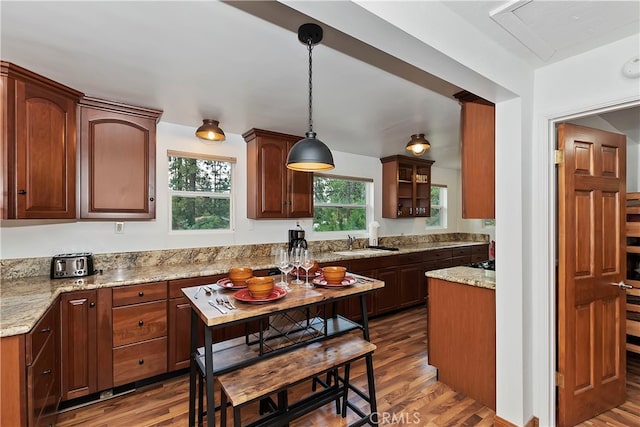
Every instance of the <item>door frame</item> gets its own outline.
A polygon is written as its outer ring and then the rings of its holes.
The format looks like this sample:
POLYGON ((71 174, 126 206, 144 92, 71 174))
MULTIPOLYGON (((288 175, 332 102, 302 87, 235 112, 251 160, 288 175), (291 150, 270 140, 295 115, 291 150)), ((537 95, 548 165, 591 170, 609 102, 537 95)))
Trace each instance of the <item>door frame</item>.
MULTIPOLYGON (((545 378, 539 378, 538 384, 534 378, 534 389, 547 393, 547 411, 546 417, 555 425, 557 421, 556 388, 555 381, 557 344, 557 324, 555 316, 555 307, 557 302, 555 294, 557 286, 555 267, 558 254, 557 247, 558 243, 557 208, 557 202, 558 186, 554 161, 554 152, 557 146, 556 125, 561 122, 628 108, 640 106, 640 99, 635 98, 615 101, 597 106, 587 106, 577 107, 572 110, 561 113, 547 115, 541 119, 540 126, 541 130, 540 135, 547 135, 547 144, 540 144, 536 150, 541 159, 545 159, 544 168, 534 168, 533 179, 539 178, 548 189, 546 199, 540 198, 546 206, 547 216, 541 215, 534 219, 534 230, 539 230, 539 234, 534 231, 533 235, 546 235, 547 239, 538 244, 533 246, 533 264, 542 268, 533 269, 533 283, 548 283, 547 288, 540 291, 538 295, 540 304, 534 311, 546 314, 546 321, 542 328, 542 333, 546 332, 546 352, 542 348, 540 355, 544 357, 540 362, 548 374, 545 378)), ((534 342, 544 343, 544 337, 540 340, 536 340, 534 335, 534 342)))

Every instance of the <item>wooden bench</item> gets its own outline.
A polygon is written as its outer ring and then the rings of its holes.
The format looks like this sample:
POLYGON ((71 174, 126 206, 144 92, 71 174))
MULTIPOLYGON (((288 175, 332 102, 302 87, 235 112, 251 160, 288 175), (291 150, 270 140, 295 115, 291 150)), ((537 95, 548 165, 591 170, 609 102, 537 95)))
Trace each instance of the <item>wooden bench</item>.
MULTIPOLYGON (((233 406, 234 426, 241 427, 241 418, 240 409, 246 405, 274 394, 278 395, 277 410, 250 424, 252 426, 282 426, 299 417, 332 401, 342 399, 342 417, 346 417, 346 413, 349 384, 349 371, 351 362, 364 357, 371 357, 376 346, 360 337, 352 335, 344 335, 312 343, 271 358, 262 359, 249 366, 220 375, 216 378, 221 386, 221 426, 226 426, 227 402, 233 406), (287 390, 293 386, 306 380, 314 379, 325 373, 332 373, 344 366, 344 377, 335 374, 333 384, 327 384, 320 390, 290 405, 287 396, 287 390)), ((373 374, 367 378, 369 382, 369 395, 376 396, 373 392, 373 374)), ((376 410, 375 398, 369 401, 372 413, 376 410)), ((360 392, 358 394, 366 399, 368 396, 360 392)))

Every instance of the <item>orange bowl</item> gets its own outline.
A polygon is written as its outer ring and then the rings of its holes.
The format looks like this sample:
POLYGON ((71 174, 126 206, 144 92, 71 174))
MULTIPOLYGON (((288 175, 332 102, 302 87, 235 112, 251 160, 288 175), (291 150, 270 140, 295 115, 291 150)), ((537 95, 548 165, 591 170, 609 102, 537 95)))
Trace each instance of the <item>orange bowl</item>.
POLYGON ((246 267, 234 267, 229 270, 229 278, 235 286, 246 286, 246 280, 253 276, 253 272, 252 268, 246 267))
POLYGON ((341 266, 327 266, 322 268, 322 273, 327 283, 332 284, 337 284, 341 283, 345 276, 346 268, 341 266))
POLYGON ((273 276, 265 276, 263 277, 252 277, 246 280, 247 287, 250 294, 253 298, 258 299, 263 299, 268 297, 273 292, 274 286, 274 280, 273 276))

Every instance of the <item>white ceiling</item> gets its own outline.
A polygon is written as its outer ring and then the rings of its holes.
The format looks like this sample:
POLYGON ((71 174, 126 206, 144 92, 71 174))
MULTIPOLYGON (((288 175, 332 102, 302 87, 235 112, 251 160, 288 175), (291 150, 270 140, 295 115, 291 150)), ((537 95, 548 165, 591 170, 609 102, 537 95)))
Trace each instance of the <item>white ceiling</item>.
MULTIPOLYGON (((0 1, 1 25, 1 57, 90 95, 164 110, 162 121, 197 127, 203 118, 217 119, 226 133, 240 134, 253 127, 301 135, 307 130, 307 50, 297 39, 296 28, 311 19, 278 2, 225 2, 209 1, 185 2, 154 1, 126 2, 30 2, 0 1)), ((325 26, 325 40, 313 50, 313 123, 319 138, 334 150, 379 157, 406 153, 404 146, 412 133, 425 132, 433 147, 424 157, 436 160, 437 167, 459 167, 459 105, 451 95, 460 89, 325 26)), ((445 2, 446 6, 535 68, 639 32, 639 2, 581 1, 562 2, 537 0, 512 2, 476 1, 445 2)), ((408 1, 402 7, 417 7, 419 2, 408 1)))

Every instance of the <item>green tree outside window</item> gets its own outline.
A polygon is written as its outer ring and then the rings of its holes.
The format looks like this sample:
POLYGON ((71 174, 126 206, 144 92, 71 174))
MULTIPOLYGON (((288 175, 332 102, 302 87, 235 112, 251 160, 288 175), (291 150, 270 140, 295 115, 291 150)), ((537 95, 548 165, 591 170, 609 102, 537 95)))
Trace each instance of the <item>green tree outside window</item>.
POLYGON ((314 216, 313 225, 314 231, 324 232, 329 231, 345 231, 366 230, 366 207, 367 203, 366 196, 366 182, 359 180, 353 180, 323 176, 314 176, 314 216))
POLYGON ((231 228, 231 167, 232 163, 223 161, 174 156, 169 156, 169 189, 171 197, 171 208, 172 230, 222 230, 231 228))

